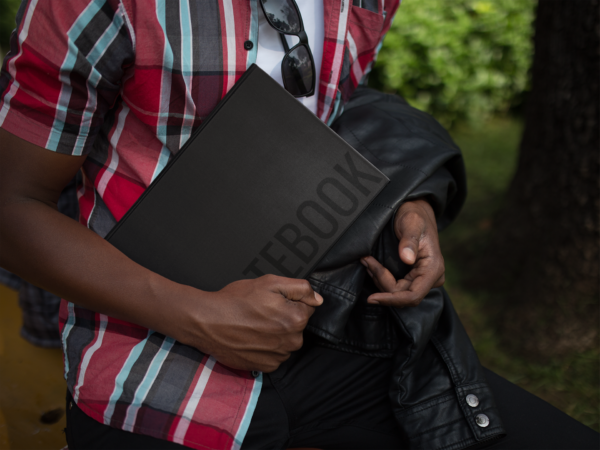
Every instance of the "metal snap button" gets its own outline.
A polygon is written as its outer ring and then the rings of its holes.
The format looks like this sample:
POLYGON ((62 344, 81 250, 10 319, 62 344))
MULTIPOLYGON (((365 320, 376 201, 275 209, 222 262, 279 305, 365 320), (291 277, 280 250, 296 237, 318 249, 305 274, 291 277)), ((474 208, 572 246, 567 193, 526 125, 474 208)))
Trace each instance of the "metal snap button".
POLYGON ((486 427, 489 425, 490 421, 488 417, 484 414, 478 414, 476 417, 476 422, 478 426, 482 427, 486 427))
POLYGON ((244 42, 244 49, 249 50, 251 50, 252 49, 254 45, 252 41, 249 40, 244 42))
POLYGON ((256 378, 259 377, 260 373, 259 371, 252 371, 251 373, 252 377, 256 378))
POLYGON ((479 401, 477 397, 478 396, 472 395, 474 394, 470 394, 466 396, 466 401, 469 406, 475 408, 473 407, 477 407, 479 405, 479 401))

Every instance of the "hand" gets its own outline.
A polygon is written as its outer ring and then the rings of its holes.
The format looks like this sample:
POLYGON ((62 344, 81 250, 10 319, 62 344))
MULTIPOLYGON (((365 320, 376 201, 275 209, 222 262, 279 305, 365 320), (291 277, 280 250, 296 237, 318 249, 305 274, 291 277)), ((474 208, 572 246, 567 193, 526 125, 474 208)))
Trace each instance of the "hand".
POLYGON ((417 306, 432 288, 443 286, 445 279, 445 271, 444 260, 440 249, 434 211, 426 200, 417 200, 404 203, 397 212, 394 224, 395 234, 400 241, 399 248, 399 254, 402 261, 409 265, 413 265, 412 270, 402 279, 398 280, 383 266, 374 258, 370 256, 361 259, 361 263, 366 267, 375 284, 381 292, 373 294, 367 299, 368 303, 399 307, 412 306, 417 306))
POLYGON ((300 349, 303 343, 303 331, 315 308, 323 303, 323 298, 313 290, 307 280, 285 278, 272 275, 267 275, 254 280, 243 280, 231 283, 221 290, 212 294, 201 308, 194 308, 198 313, 198 329, 190 331, 199 338, 198 344, 191 342, 190 344, 213 356, 222 364, 237 369, 271 372, 277 369, 281 363, 288 359, 292 351, 300 349))

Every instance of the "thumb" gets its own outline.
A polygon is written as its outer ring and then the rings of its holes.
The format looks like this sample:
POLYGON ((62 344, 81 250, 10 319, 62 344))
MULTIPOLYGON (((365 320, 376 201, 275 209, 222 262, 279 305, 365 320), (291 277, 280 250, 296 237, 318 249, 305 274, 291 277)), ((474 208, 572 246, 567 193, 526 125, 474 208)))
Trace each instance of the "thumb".
POLYGON ((278 286, 278 291, 289 300, 301 302, 312 307, 320 306, 323 302, 323 297, 314 291, 307 280, 295 279, 286 279, 286 281, 278 286))
POLYGON ((409 213, 402 216, 397 226, 397 232, 400 238, 399 249, 399 254, 401 259, 405 264, 412 265, 416 262, 419 244, 424 228, 424 221, 417 213, 409 213))

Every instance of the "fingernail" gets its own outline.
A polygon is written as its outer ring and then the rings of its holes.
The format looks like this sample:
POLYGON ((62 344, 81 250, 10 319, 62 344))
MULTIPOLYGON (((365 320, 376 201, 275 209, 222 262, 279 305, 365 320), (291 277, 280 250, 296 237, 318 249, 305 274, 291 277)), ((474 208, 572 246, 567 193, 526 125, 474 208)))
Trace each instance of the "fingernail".
POLYGON ((415 260, 415 254, 413 250, 409 248, 404 248, 402 252, 403 252, 405 258, 409 260, 415 260))
POLYGON ((368 267, 368 263, 363 259, 360 259, 361 264, 366 267, 368 267))
POLYGON ((373 300, 369 299, 366 301, 370 304, 379 305, 379 302, 377 300, 373 300))
POLYGON ((314 293, 315 297, 315 298, 319 304, 322 304, 324 300, 322 296, 316 292, 314 293))

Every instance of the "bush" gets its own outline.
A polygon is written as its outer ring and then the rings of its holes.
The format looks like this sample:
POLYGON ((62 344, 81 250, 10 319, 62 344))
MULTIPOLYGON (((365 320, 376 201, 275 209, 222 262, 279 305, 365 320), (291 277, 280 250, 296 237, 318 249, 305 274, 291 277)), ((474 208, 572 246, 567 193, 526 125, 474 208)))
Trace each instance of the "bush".
POLYGON ((12 30, 16 27, 15 18, 18 8, 20 4, 20 0, 0 0, 0 62, 4 54, 8 51, 9 40, 12 30))
POLYGON ((528 75, 533 49, 532 40, 535 0, 406 0, 401 6, 386 37, 370 79, 371 85, 385 91, 399 93, 415 106, 432 114, 446 125, 450 125, 458 119, 476 122, 493 114, 504 113, 522 102, 523 92, 528 88, 528 75))

